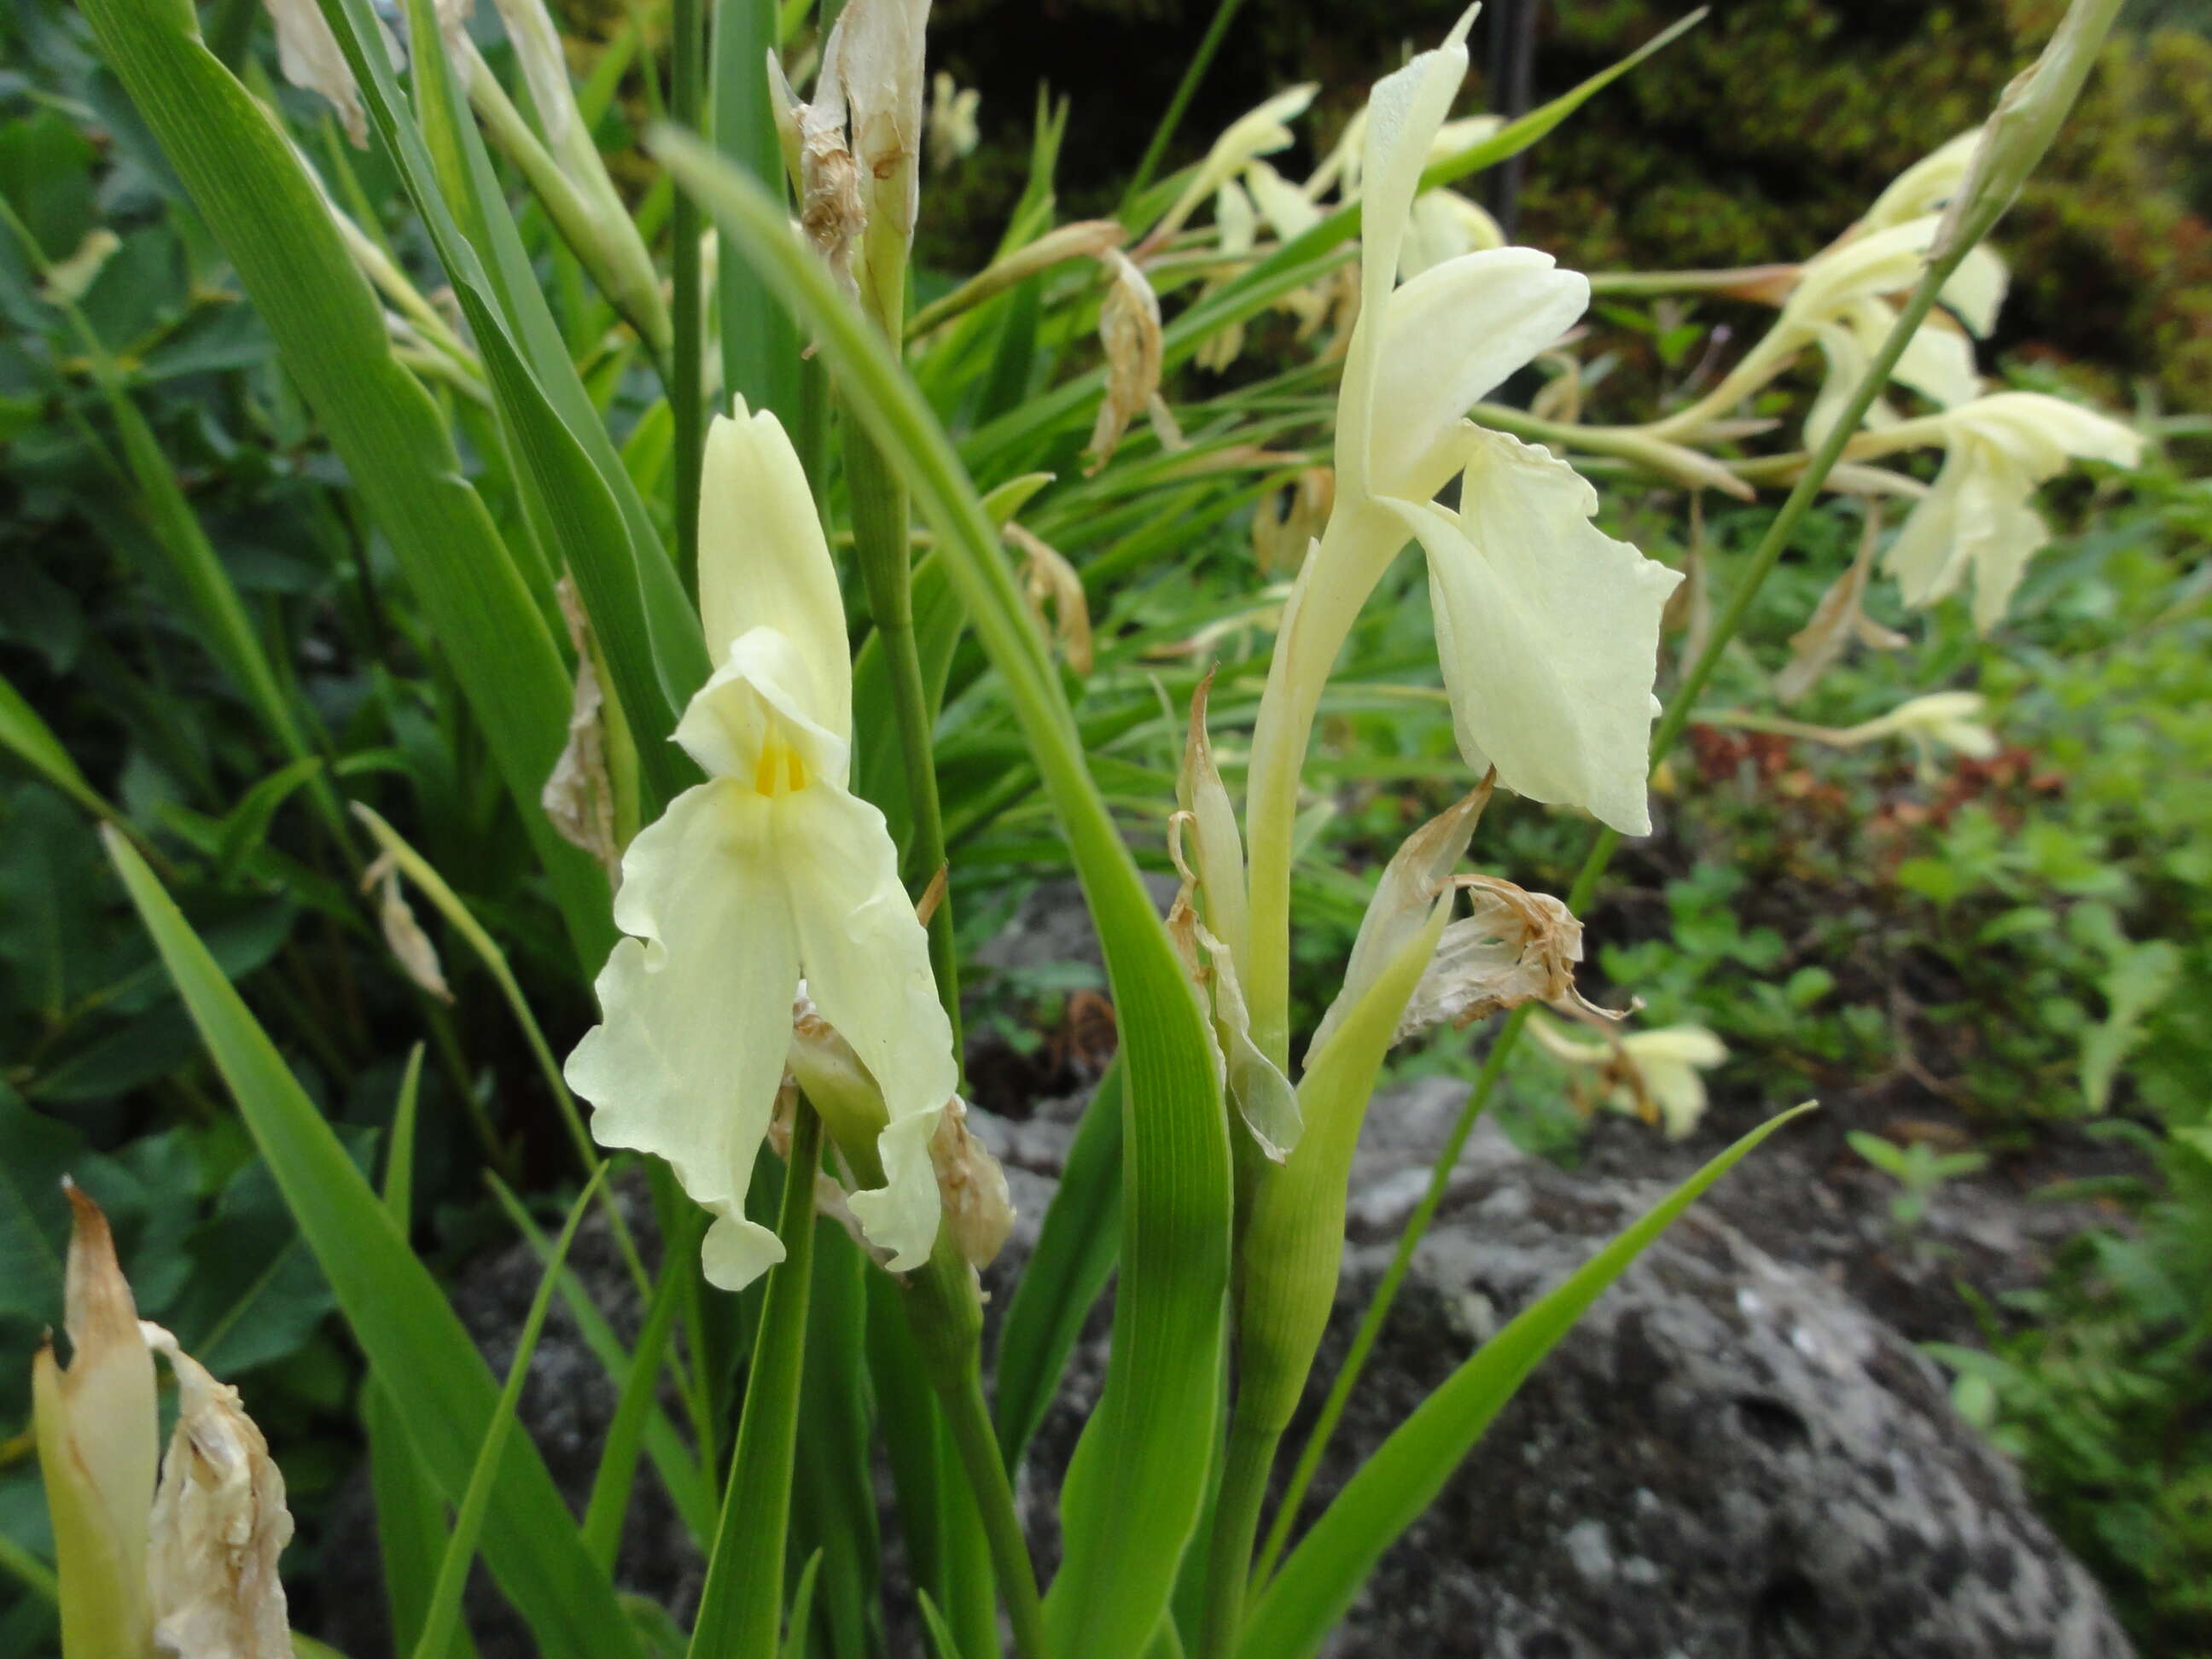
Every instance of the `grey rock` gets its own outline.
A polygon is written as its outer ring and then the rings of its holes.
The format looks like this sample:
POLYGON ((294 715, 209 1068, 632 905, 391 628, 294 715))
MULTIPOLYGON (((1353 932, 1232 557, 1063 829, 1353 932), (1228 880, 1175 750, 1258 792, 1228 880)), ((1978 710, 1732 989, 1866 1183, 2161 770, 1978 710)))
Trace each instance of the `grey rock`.
MULTIPOLYGON (((2036 1517, 2010 1465, 1953 1411, 1934 1365, 1823 1273, 1778 1261, 1709 1210, 1693 1210, 1644 1256, 1536 1370, 1431 1509, 1387 1556, 1328 1651, 1337 1659, 1474 1655, 1490 1659, 1611 1659, 1649 1654, 1716 1659, 2117 1659, 2130 1651, 2095 1584, 2036 1517)), ((1310 1499, 1309 1521, 1362 1461, 1470 1352, 1664 1195, 1662 1183, 1576 1176, 1520 1154, 1494 1129, 1478 1124, 1310 1499)), ((1376 1098, 1354 1170, 1343 1287, 1306 1411, 1314 1409, 1425 1184, 1425 1169, 1465 1097, 1464 1085, 1430 1079, 1376 1098)), ((1024 1487, 1048 1492, 1095 1401, 1105 1337, 1094 1327, 1034 1450, 1024 1487)), ((1032 1173, 1042 1173, 1038 1129, 1026 1126, 1032 1173)))

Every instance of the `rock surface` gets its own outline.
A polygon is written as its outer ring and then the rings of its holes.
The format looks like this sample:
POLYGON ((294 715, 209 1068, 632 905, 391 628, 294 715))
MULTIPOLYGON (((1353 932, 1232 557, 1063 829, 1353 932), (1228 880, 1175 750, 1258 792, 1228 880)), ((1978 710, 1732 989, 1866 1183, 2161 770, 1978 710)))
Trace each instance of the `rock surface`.
MULTIPOLYGON (((1936 1368, 1823 1274, 1778 1261, 1711 1212, 1692 1211, 1640 1261, 1539 1368, 1430 1510, 1389 1555, 1330 1650, 1338 1659, 1480 1654, 1486 1659, 2102 1659, 2130 1651, 2095 1585, 2034 1516, 2010 1466, 1953 1412, 1936 1368)), ((1476 1346, 1650 1206, 1665 1190, 1659 1183, 1575 1176, 1526 1157, 1485 1126, 1472 1139, 1313 1493, 1316 1505, 1476 1346)), ((1317 1376, 1324 1387, 1425 1182, 1428 1164, 1465 1096, 1464 1085, 1431 1079, 1376 1099, 1354 1174, 1344 1289, 1317 1376)), ((1040 1435, 1024 1488, 1050 1490, 1096 1396, 1104 1351, 1094 1332, 1040 1435)), ((1001 1131, 1006 1152, 1042 1182, 1057 1127, 1046 1119, 1001 1131)))

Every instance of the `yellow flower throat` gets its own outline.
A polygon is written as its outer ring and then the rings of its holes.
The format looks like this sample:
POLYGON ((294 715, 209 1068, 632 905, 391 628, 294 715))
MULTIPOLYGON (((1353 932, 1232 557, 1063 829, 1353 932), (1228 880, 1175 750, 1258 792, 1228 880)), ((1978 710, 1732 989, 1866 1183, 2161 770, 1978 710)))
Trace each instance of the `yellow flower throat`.
POLYGON ((809 780, 805 763, 798 749, 780 735, 772 733, 763 745, 755 765, 753 781, 757 792, 773 799, 806 788, 809 780))

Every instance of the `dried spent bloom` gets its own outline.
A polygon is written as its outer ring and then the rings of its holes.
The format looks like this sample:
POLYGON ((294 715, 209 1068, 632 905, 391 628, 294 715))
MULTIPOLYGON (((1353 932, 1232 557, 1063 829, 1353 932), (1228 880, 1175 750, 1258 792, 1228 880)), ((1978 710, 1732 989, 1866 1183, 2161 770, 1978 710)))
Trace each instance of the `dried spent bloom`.
POLYGON ((404 894, 395 855, 388 852, 379 856, 362 872, 361 890, 377 890, 380 925, 388 948, 410 981, 441 1002, 451 1003, 454 998, 445 979, 435 947, 417 921, 404 894))
POLYGON ((1855 641, 1871 649, 1893 650, 1907 644, 1906 637, 1875 621, 1863 609, 1864 594, 1870 580, 1883 520, 1878 496, 1863 497, 1866 519, 1859 548, 1850 566, 1826 589, 1804 628, 1791 636, 1792 657, 1772 683, 1776 698, 1785 705, 1794 702, 1811 690, 1855 641))
POLYGON ((927 133, 930 166, 941 173, 975 151, 980 140, 975 114, 980 104, 980 92, 975 88, 957 88, 951 73, 939 70, 933 78, 927 133))
POLYGON ((1939 416, 1948 455, 1933 487, 1910 515, 1883 562, 1911 605, 1924 608, 1957 591, 1971 571, 1974 581, 1973 620, 1984 634, 2002 618, 2030 557, 2050 539, 2048 526, 2030 502, 2036 488, 2081 458, 2130 469, 2140 461, 2143 441, 2135 431, 2109 416, 2046 394, 2008 391, 1975 399, 1939 416))
POLYGON ((1106 355, 1107 385, 1087 449, 1086 474, 1094 474, 1106 464, 1136 415, 1150 408, 1157 412, 1164 358, 1164 340, 1158 298, 1140 269, 1120 249, 1108 249, 1099 256, 1111 283, 1101 310, 1098 331, 1106 355))
POLYGON ((262 1433, 243 1410, 237 1390, 216 1381, 161 1327, 143 1325, 146 1341, 167 1358, 179 1385, 179 1413, 151 1510, 149 1572, 157 1652, 180 1659, 289 1659, 293 1650, 277 1562, 294 1530, 283 1480, 262 1433))
POLYGON ((1032 617, 1044 636, 1058 647, 1070 668, 1080 677, 1088 677, 1093 667, 1092 633, 1087 602, 1080 576, 1063 555, 1017 522, 1008 522, 1002 529, 1006 539, 1023 552, 1023 595, 1032 617))
POLYGON ((577 667, 566 743, 541 792, 540 804, 558 835, 597 859, 617 886, 620 874, 612 786, 605 750, 602 690, 590 645, 588 622, 572 577, 565 574, 556 585, 556 592, 576 656, 577 667))
POLYGON ((55 1541, 62 1639, 65 1653, 135 1658, 150 1651, 153 1617, 147 1578, 149 1509, 155 1486, 158 1421, 153 1364, 104 1214, 74 1183, 64 1182, 74 1219, 65 1270, 65 1326, 72 1352, 66 1370, 59 1365, 49 1340, 34 1357, 33 1370, 34 1424, 40 1466, 55 1541))
MULTIPOLYGON (((948 1099, 927 1150, 945 1225, 965 1260, 979 1269, 989 1263, 1011 1232, 1014 1214, 1004 1172, 990 1152, 966 1130, 966 1103, 957 1094, 948 1099)), ((793 1006, 792 1039, 787 1058, 792 1079, 818 1112, 839 1147, 876 1146, 889 1119, 883 1092, 848 1042, 820 1016, 803 981, 793 1006)), ((850 1207, 854 1195, 826 1170, 817 1176, 817 1209, 841 1221, 879 1265, 893 1265, 890 1252, 877 1246, 850 1207)), ((769 1136, 780 1154, 787 1151, 788 1119, 781 1105, 769 1136)))
POLYGON ((1583 955, 1581 924, 1561 901, 1493 877, 1461 876, 1455 884, 1470 899, 1471 915, 1449 923, 1400 1020, 1394 1043, 1446 1022, 1459 1029, 1530 1000, 1560 1005, 1584 1012, 1602 1013, 1584 1002, 1575 987, 1575 969, 1583 955))
POLYGON ((955 1096, 942 1115, 929 1147, 944 1211, 944 1223, 965 1261, 979 1271, 994 1261, 1011 1234, 1016 1217, 1006 1178, 996 1158, 967 1129, 965 1103, 955 1096))
POLYGON ((773 1114, 791 1042, 793 997, 803 975, 817 1008, 883 1089, 886 1120, 877 1143, 886 1185, 853 1194, 852 1206, 866 1232, 902 1272, 926 1260, 938 1230, 939 1202, 927 1149, 957 1080, 949 1022, 937 996, 924 930, 899 879, 896 851, 881 811, 849 790, 853 668, 836 570, 799 459, 775 416, 739 404, 708 432, 701 509, 700 604, 714 671, 679 721, 674 738, 708 774, 629 843, 614 918, 623 933, 595 982, 603 1016, 568 1060, 567 1079, 594 1108, 592 1131, 603 1146, 648 1152, 668 1160, 688 1194, 715 1215, 702 1249, 707 1276, 723 1289, 739 1289, 781 1257, 781 1241, 743 1212, 751 1168, 773 1114))
POLYGON ((1262 575, 1270 575, 1279 570, 1296 571, 1328 519, 1334 496, 1334 473, 1328 466, 1314 466, 1303 469, 1290 486, 1286 504, 1277 492, 1263 497, 1256 506, 1250 534, 1256 563, 1262 575))

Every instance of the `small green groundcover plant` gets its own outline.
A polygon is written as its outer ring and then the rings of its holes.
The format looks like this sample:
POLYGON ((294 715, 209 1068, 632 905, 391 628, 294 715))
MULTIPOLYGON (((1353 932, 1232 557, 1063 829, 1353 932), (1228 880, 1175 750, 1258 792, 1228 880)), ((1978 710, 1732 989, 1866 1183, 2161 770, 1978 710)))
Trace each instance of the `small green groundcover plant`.
MULTIPOLYGON (((1772 307, 1765 333, 1701 392, 1639 425, 1581 418, 1585 369, 1572 350, 1594 285, 1492 224, 1448 186, 1535 142, 1620 67, 1512 125, 1452 117, 1474 13, 1375 87, 1364 115, 1303 181, 1266 159, 1291 143, 1312 88, 1291 88, 1224 132, 1200 162, 1156 184, 1143 166, 1114 219, 1056 225, 1049 186, 1062 112, 1042 112, 1031 184, 993 262, 910 313, 924 158, 974 140, 973 97, 927 79, 926 3, 674 4, 658 183, 635 213, 593 136, 611 82, 580 94, 537 0, 501 0, 520 102, 482 53, 467 18, 412 0, 282 0, 271 8, 284 75, 323 99, 394 179, 447 289, 429 295, 349 205, 363 200, 343 149, 319 167, 181 0, 81 0, 100 52, 263 320, 479 732, 599 1023, 561 1060, 492 931, 404 837, 317 769, 321 741, 226 586, 220 566, 78 302, 112 246, 51 260, 17 223, 49 306, 72 319, 198 623, 361 873, 398 966, 428 999, 446 991, 406 893, 433 905, 498 981, 587 1170, 501 1387, 409 1243, 416 1074, 401 1092, 380 1192, 362 1171, 168 892, 161 839, 111 803, 11 689, 0 732, 19 758, 100 822, 106 851, 368 1364, 363 1405, 399 1647, 462 1651, 461 1590, 479 1555, 544 1653, 769 1657, 810 1650, 818 1602, 874 1596, 830 1541, 801 1560, 793 1516, 868 1488, 878 1430, 939 1656, 1313 1654, 1383 1554, 1580 1312, 1701 1192, 1784 1119, 1747 1136, 1464 1361, 1315 1516, 1304 1494, 1391 1295, 1516 1038, 1533 1030, 1620 1103, 1680 1127, 1713 1059, 1709 1034, 1638 1032, 1576 990, 1584 908, 1617 843, 1649 832, 1646 782, 1823 488, 1910 501, 1805 618, 1784 690, 1887 641, 1861 605, 1878 557, 1916 606, 1971 591, 1985 630, 2046 535, 2033 493, 2077 459, 2132 465, 2135 431, 2041 392, 1988 389, 1975 372, 2006 270, 1983 242, 2063 122, 2117 8, 2080 0, 1986 123, 1917 164, 1832 245, 1757 270, 1620 275, 1615 294, 1724 293, 1772 307), (1010 1301, 987 1383, 979 1277, 1012 1224, 1007 1185, 966 1123, 951 853, 1010 800, 1038 794, 1079 876, 1106 959, 1120 1050, 1010 1301), (1449 711, 1464 793, 1391 852, 1310 1033, 1293 1012, 1294 873, 1306 840, 1309 750, 1332 709, 1424 696, 1449 711), (1263 1536, 1265 1501, 1336 1293, 1353 1150, 1393 1047, 1428 1028, 1505 1014, 1481 1079, 1263 1536), (635 1342, 611 1344, 620 1402, 580 1527, 515 1413, 580 1222, 604 1205, 646 1311, 635 1342), (1090 623, 1115 579, 1258 503, 1255 544, 1283 583, 1225 612, 1138 696, 1097 698, 1115 643, 1090 623), (1790 487, 1734 592, 1599 529, 1584 475, 1622 471, 1746 499, 1790 487), (1013 1498, 1013 1474, 1109 1272, 1115 1274, 1110 1358, 1056 1495, 1060 1553, 1042 1583, 1013 1498), (649 1454, 709 1560, 692 1629, 618 1596, 611 1575, 641 1454, 649 1454), (1486 806, 1504 793, 1598 825, 1564 900, 1462 869, 1486 806), (866 1367, 852 1434, 825 1431, 802 1386, 823 1332, 817 1257, 834 1249, 862 1274, 866 1367), (1389 684, 1340 673, 1358 619, 1410 546, 1429 597, 1419 659, 1389 684), (1305 362, 1176 413, 1167 371, 1188 361, 1224 375, 1250 327, 1290 324, 1305 362), (1753 452, 1742 408, 1788 373, 1819 383, 1797 447, 1753 452), (649 1273, 605 1183, 612 1158, 647 1169, 669 1247, 649 1273), (1183 732, 1166 778, 1099 752, 1158 714, 1183 732), (1196 661, 1236 634, 1272 629, 1264 677, 1218 680, 1196 661), (1164 919, 1123 825, 1148 817, 1180 884, 1164 919), (1662 625, 1686 615, 1693 647, 1663 710, 1656 697, 1662 625), (1053 541, 1110 521, 1119 539, 1078 568, 1053 541), (732 1395, 695 1339, 739 1328, 732 1395), (1485 400, 1534 364, 1550 377, 1526 410, 1485 400), (1273 445, 1301 426, 1330 435, 1327 464, 1273 445), (1878 464, 1919 448, 1942 453, 1932 483, 1878 464)), ((283 1483, 237 1392, 137 1315, 100 1207, 72 1188, 64 1364, 50 1345, 36 1362, 36 1437, 54 1559, 7 1564, 57 1603, 67 1659, 266 1655, 313 1646, 289 1634, 283 1483), (177 1413, 161 1453, 155 1356, 175 1376, 177 1413)), ((1984 748, 1971 696, 1936 691, 1832 741, 1984 748)))

